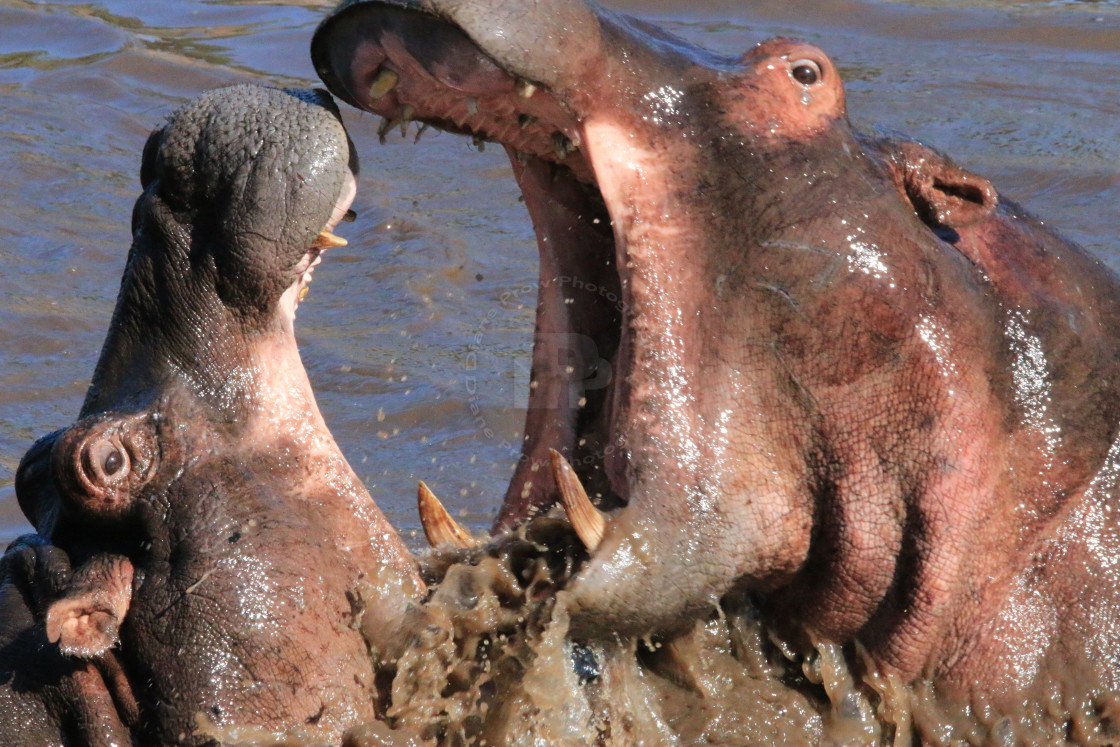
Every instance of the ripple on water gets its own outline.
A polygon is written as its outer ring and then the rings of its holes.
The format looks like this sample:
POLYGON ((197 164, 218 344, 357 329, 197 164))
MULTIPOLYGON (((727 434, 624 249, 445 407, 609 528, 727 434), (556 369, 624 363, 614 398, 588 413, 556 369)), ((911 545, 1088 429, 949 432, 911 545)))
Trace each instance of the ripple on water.
POLYGON ((4 34, 0 36, 0 69, 47 69, 79 64, 119 51, 129 43, 130 35, 90 15, 76 14, 67 9, 40 5, 34 8, 0 7, 0 28, 4 28, 4 34))

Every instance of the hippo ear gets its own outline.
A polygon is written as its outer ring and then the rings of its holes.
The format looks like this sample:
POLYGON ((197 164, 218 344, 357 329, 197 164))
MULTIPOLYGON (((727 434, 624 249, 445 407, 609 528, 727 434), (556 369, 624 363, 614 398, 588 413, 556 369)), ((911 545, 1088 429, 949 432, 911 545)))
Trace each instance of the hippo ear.
POLYGON ((122 556, 103 554, 94 557, 75 572, 63 596, 51 604, 46 613, 46 630, 48 641, 57 642, 63 654, 85 659, 95 658, 116 645, 120 626, 129 608, 132 591, 133 567, 130 561, 122 556))
POLYGON ((960 168, 948 158, 927 147, 915 142, 894 143, 890 157, 893 167, 907 197, 922 220, 933 227, 947 227, 955 230, 969 227, 987 218, 998 204, 998 193, 987 179, 960 168))

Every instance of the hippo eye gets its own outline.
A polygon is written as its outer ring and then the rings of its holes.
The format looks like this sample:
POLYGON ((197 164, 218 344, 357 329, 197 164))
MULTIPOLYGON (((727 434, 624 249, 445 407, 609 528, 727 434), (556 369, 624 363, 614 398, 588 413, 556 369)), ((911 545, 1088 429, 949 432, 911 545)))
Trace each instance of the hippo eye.
POLYGON ((102 466, 103 471, 108 475, 114 475, 123 465, 123 457, 119 450, 113 450, 105 457, 102 466))
POLYGON ((88 465, 93 469, 89 470, 90 476, 95 484, 102 484, 106 480, 114 477, 113 482, 127 473, 128 469, 127 455, 112 440, 104 439, 90 446, 86 459, 88 465))
POLYGON ((819 64, 812 60, 808 59, 800 59, 790 63, 792 76, 800 83, 807 86, 817 83, 822 78, 822 72, 819 64))

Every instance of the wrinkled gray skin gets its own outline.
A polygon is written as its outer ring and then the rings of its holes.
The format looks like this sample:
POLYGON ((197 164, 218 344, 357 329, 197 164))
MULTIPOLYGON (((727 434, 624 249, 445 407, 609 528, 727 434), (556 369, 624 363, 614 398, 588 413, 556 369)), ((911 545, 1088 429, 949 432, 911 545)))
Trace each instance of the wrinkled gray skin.
POLYGON ((908 681, 930 677, 947 696, 1008 707, 1050 691, 1115 689, 1120 683, 1120 455, 1120 284, 1101 264, 1006 201, 998 207, 992 186, 918 143, 868 138, 850 129, 839 72, 821 49, 794 40, 770 40, 736 58, 712 55, 639 20, 573 0, 370 0, 345 3, 320 26, 311 48, 316 69, 336 96, 393 120, 405 116, 505 144, 537 232, 542 256, 534 380, 523 462, 514 477, 497 527, 515 526, 554 501, 547 449, 566 453, 608 518, 602 541, 565 593, 577 638, 675 634, 712 610, 721 596, 735 588, 754 592, 773 625, 806 652, 812 639, 862 645, 866 666, 908 681), (571 373, 547 342, 565 334, 594 341, 594 354, 611 362, 612 385, 573 406, 571 373), (620 305, 580 291, 573 278, 618 295, 620 305))
MULTIPOLYGON (((19 503, 35 527, 76 570, 67 582, 65 561, 53 571, 14 574, 0 602, 23 616, 0 628, 8 639, 41 637, 40 629, 26 625, 31 611, 74 657, 55 669, 113 659, 134 686, 133 714, 120 714, 141 744, 199 744, 256 733, 337 742, 347 729, 375 717, 375 674, 369 647, 377 657, 392 644, 407 606, 423 590, 412 559, 339 452, 318 411, 293 335, 294 310, 322 244, 317 234, 336 225, 353 197, 356 162, 336 109, 325 93, 241 86, 210 92, 177 112, 148 139, 141 169, 142 193, 133 212, 133 242, 109 332, 77 424, 41 440, 25 457, 16 478, 19 503), (18 588, 48 588, 52 573, 62 578, 46 612, 13 595, 18 588)), ((8 693, 36 688, 18 661, 8 693)), ((101 686, 95 707, 112 697, 127 704, 119 683, 101 686)), ((3 727, 4 744, 40 744, 15 737, 3 727)), ((36 718, 45 733, 53 723, 43 713, 36 718)), ((78 710, 89 710, 89 698, 78 697, 78 710)))

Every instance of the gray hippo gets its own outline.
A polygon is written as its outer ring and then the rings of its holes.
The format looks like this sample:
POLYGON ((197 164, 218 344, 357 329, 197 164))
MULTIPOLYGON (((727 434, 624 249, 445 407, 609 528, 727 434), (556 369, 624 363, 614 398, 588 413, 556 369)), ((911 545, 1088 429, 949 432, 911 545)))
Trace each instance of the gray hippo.
POLYGON ((77 423, 39 441, 26 455, 17 474, 17 499, 42 538, 20 541, 4 559, 5 586, 0 596, 0 664, 4 670, 0 739, 4 744, 127 743, 127 732, 140 744, 195 744, 269 738, 338 743, 347 730, 376 717, 376 663, 388 656, 407 609, 424 591, 414 561, 341 454, 318 409, 292 331, 296 310, 324 250, 345 243, 331 231, 346 215, 355 192, 357 162, 335 106, 326 93, 240 86, 211 92, 179 110, 147 140, 141 168, 142 193, 133 212, 133 242, 106 341, 77 423), (52 672, 36 681, 29 667, 52 672))
POLYGON ((505 145, 537 233, 541 256, 536 348, 525 449, 495 528, 514 527, 553 504, 559 486, 590 555, 563 592, 575 639, 656 635, 667 641, 710 613, 729 591, 752 593, 775 634, 804 656, 816 641, 839 643, 866 681, 931 682, 940 697, 986 718, 1043 702, 1060 721, 1076 710, 1110 720, 1120 679, 1120 283, 1101 263, 998 196, 989 183, 919 143, 863 136, 849 125, 841 76, 824 51, 796 40, 774 39, 733 58, 710 54, 643 21, 577 0, 361 0, 343 3, 319 28, 311 46, 316 70, 337 97, 395 122, 412 119, 505 145), (614 372, 609 387, 578 400, 569 396, 581 366, 560 366, 546 343, 564 334, 587 340, 614 372))

